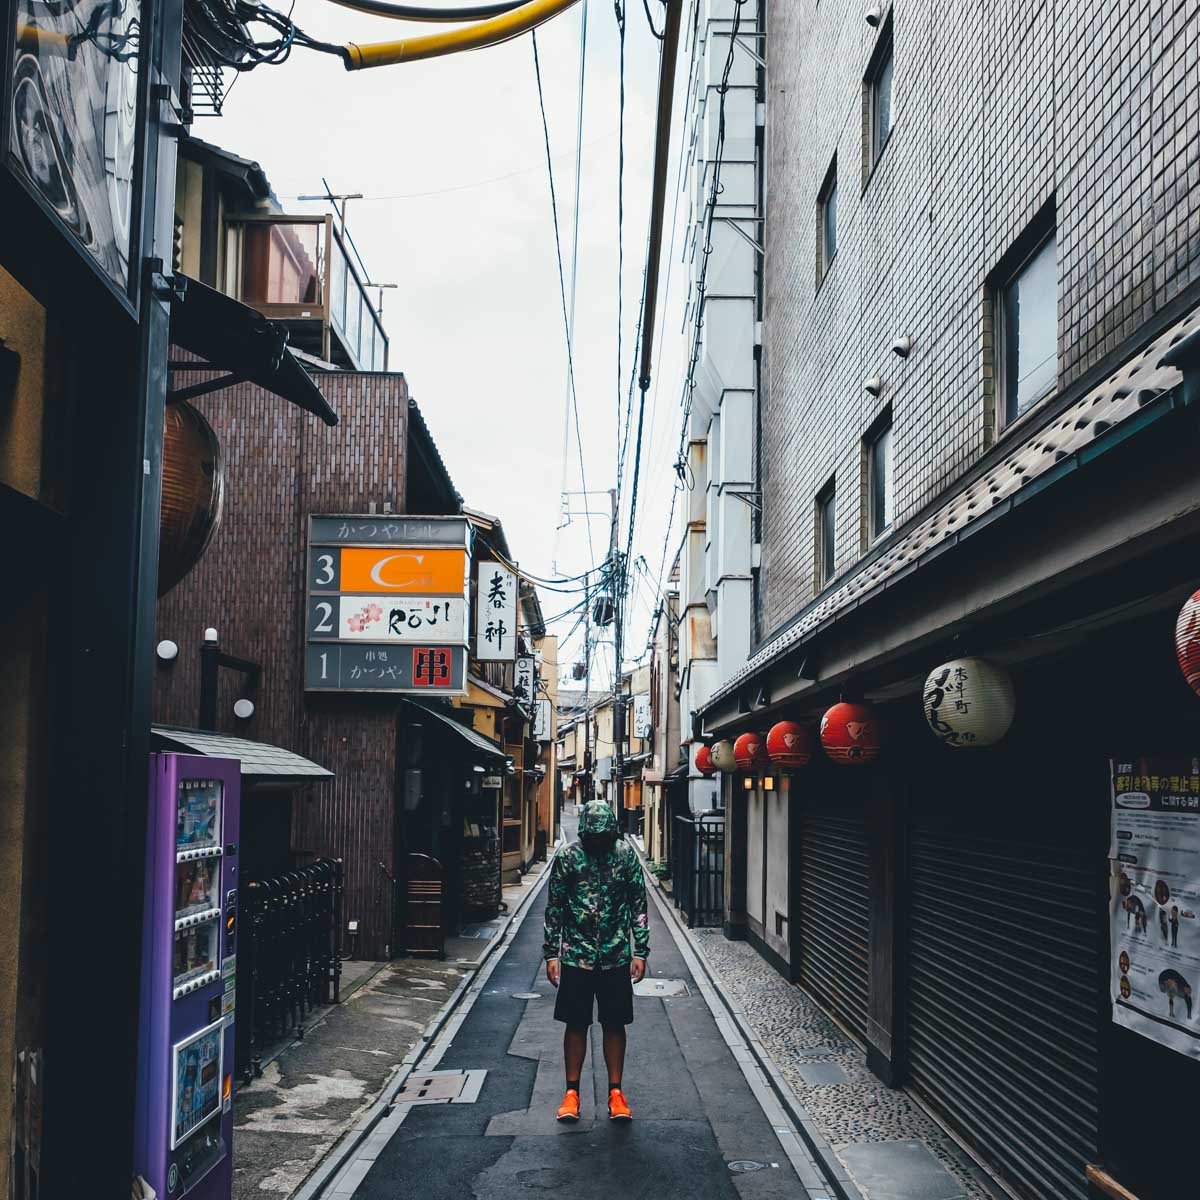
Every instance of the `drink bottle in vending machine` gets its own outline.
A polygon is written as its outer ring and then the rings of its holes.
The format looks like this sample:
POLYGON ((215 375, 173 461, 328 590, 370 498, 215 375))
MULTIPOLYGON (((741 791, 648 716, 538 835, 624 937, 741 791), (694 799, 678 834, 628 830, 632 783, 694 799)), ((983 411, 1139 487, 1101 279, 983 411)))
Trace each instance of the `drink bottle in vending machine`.
POLYGON ((240 764, 236 761, 184 754, 152 754, 142 961, 135 1155, 136 1172, 165 1200, 230 1200, 232 1179, 232 1083, 235 1032, 240 764))

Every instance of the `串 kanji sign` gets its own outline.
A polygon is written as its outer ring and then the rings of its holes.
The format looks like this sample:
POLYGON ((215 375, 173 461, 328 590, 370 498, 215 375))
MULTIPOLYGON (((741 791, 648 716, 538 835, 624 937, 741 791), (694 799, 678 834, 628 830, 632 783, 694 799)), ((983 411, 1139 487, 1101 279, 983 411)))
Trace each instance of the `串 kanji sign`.
POLYGON ((516 575, 496 562, 482 560, 478 565, 475 625, 476 639, 475 657, 482 661, 513 661, 516 655, 517 643, 517 596, 518 584, 516 575))
POLYGON ((466 694, 469 528, 462 517, 396 517, 390 516, 315 516, 310 519, 307 570, 305 685, 308 690, 373 691, 466 694))

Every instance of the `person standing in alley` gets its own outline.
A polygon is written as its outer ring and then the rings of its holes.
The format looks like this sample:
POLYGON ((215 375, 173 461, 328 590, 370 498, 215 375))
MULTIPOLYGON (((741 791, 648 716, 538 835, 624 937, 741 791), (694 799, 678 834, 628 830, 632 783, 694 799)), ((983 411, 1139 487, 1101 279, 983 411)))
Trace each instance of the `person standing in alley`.
POLYGON ((633 1021, 632 986, 644 977, 649 947, 646 892, 640 864, 632 847, 618 837, 616 814, 606 802, 594 799, 585 804, 579 825, 579 840, 559 853, 552 866, 545 920, 544 945, 547 979, 558 989, 554 1017, 564 1024, 565 1097, 556 1114, 558 1121, 577 1121, 580 1113, 580 1082, 591 1024, 597 1015, 603 1031, 603 1049, 609 1083, 608 1108, 611 1121, 630 1121, 633 1116, 622 1089, 627 1027, 633 1021))

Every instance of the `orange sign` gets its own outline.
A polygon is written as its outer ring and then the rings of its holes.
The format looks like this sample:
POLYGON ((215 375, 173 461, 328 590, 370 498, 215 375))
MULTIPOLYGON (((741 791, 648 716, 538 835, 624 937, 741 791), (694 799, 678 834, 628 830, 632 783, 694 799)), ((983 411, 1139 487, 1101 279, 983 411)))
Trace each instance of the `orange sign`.
POLYGON ((344 592, 441 594, 462 595, 465 589, 466 551, 459 549, 409 549, 368 547, 362 548, 342 547, 341 553, 339 589, 344 592))

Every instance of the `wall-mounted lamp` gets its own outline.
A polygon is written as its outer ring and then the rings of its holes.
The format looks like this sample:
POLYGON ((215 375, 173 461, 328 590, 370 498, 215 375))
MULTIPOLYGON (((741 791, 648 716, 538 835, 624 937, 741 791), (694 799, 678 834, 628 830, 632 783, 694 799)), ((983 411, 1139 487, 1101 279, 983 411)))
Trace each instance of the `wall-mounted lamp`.
POLYGON ((240 698, 234 702, 233 708, 235 716, 241 720, 249 720, 254 714, 255 710, 255 706, 253 702, 247 698, 240 698))
POLYGON ((754 785, 753 779, 749 776, 745 776, 743 780, 743 786, 744 790, 749 791, 753 789, 754 785))
POLYGON ((882 390, 883 384, 882 376, 874 375, 865 380, 863 384, 864 390, 873 396, 879 396, 882 390))
POLYGON ((895 339, 891 347, 892 352, 902 359, 906 359, 910 354, 914 344, 912 337, 905 335, 895 339))
POLYGON ((178 656, 178 646, 174 641, 168 640, 161 640, 156 647, 156 654, 159 660, 165 663, 173 661, 178 656))
POLYGON ((873 27, 878 27, 881 22, 883 14, 880 6, 876 4, 868 7, 864 15, 867 23, 873 27))
POLYGON ((216 644, 219 640, 218 632, 214 627, 205 628, 203 639, 206 644, 216 644))
POLYGON ((763 781, 763 787, 765 791, 770 792, 775 790, 775 782, 774 777, 770 775, 765 775, 763 781))

